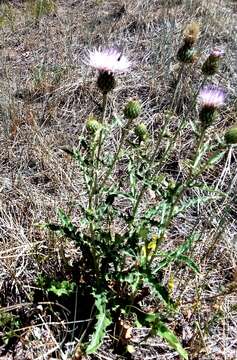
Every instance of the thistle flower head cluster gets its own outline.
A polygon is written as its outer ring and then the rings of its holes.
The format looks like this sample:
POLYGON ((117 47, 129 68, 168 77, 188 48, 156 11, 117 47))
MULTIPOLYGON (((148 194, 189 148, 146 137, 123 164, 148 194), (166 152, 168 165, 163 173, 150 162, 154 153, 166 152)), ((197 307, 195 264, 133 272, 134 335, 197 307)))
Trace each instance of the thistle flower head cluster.
POLYGON ((97 85, 101 91, 105 94, 112 90, 115 86, 116 82, 115 81, 115 75, 123 73, 128 72, 131 66, 131 62, 128 59, 122 52, 115 48, 102 49, 101 48, 97 49, 94 49, 88 52, 86 57, 84 63, 99 71, 98 79, 97 81, 97 85))
POLYGON ((180 62, 187 63, 193 63, 196 61, 197 57, 197 53, 194 47, 194 45, 197 40, 199 36, 200 30, 199 24, 195 22, 191 22, 193 23, 188 24, 185 29, 183 35, 184 35, 183 44, 179 49, 177 55, 177 57, 180 62))
POLYGON ((224 56, 224 52, 222 49, 214 48, 210 53, 208 57, 204 63, 202 67, 202 71, 205 75, 210 76, 216 74, 219 68, 221 58, 224 56))
POLYGON ((201 107, 201 109, 199 115, 200 120, 203 126, 207 127, 207 126, 211 125, 217 113, 217 110, 224 104, 225 98, 225 93, 221 88, 211 85, 209 85, 202 88, 199 93, 198 100, 201 107))
POLYGON ((127 57, 122 54, 122 52, 115 48, 102 49, 98 48, 100 49, 94 49, 88 52, 87 56, 84 62, 88 65, 94 68, 100 72, 106 72, 115 74, 127 72, 131 66, 131 62, 127 59, 127 57))
POLYGON ((216 58, 221 58, 223 57, 225 53, 223 49, 215 48, 213 49, 211 50, 213 51, 211 51, 209 56, 216 58))

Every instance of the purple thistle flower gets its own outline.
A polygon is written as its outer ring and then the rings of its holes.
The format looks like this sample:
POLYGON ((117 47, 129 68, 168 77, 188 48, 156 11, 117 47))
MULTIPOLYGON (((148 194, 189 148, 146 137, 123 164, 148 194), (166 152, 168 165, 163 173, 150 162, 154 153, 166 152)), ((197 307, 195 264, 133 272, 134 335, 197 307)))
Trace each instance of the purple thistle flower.
POLYGON ((224 91, 222 89, 212 85, 205 85, 200 91, 198 97, 199 104, 200 104, 202 108, 211 108, 216 109, 224 105, 224 103, 226 95, 224 91))
POLYGON ((96 69, 100 72, 106 72, 112 74, 116 74, 123 73, 127 72, 130 68, 131 67, 131 63, 126 56, 123 55, 122 52, 115 48, 102 49, 98 48, 100 49, 94 49, 90 51, 88 51, 86 58, 84 61, 85 64, 90 66, 96 69))
POLYGON ((223 49, 214 48, 210 53, 211 58, 212 57, 219 58, 223 57, 225 53, 223 49))

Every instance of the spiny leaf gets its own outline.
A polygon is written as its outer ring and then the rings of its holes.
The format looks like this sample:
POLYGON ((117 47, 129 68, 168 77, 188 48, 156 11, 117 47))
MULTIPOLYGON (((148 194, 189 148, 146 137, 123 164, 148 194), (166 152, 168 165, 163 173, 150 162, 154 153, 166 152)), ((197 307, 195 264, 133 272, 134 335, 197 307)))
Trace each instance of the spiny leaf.
POLYGON ((188 360, 188 355, 187 353, 182 346, 179 340, 176 336, 160 319, 159 314, 155 313, 147 313, 144 317, 143 314, 139 314, 140 320, 142 324, 146 326, 151 327, 151 335, 159 336, 165 340, 174 350, 176 350, 183 359, 188 360))
POLYGON ((183 359, 188 360, 188 354, 182 346, 178 339, 175 335, 162 321, 158 320, 153 326, 153 332, 155 332, 155 334, 166 340, 169 345, 175 350, 176 350, 183 359))
POLYGON ((106 297, 106 293, 102 293, 98 294, 94 294, 95 298, 96 298, 95 303, 96 308, 98 313, 96 317, 97 321, 95 325, 95 331, 90 342, 87 347, 86 352, 86 354, 91 354, 96 352, 97 350, 101 345, 104 337, 106 333, 106 329, 111 323, 111 318, 109 313, 106 309, 106 305, 107 301, 106 297))
POLYGON ((213 165, 220 161, 225 154, 226 152, 226 150, 223 151, 219 152, 219 151, 213 154, 209 159, 207 163, 209 165, 213 165))
POLYGON ((200 236, 196 233, 195 233, 192 235, 182 244, 174 251, 172 252, 167 252, 167 253, 164 258, 159 263, 159 264, 155 270, 154 273, 156 273, 162 269, 162 268, 166 267, 173 262, 179 260, 184 261, 184 260, 179 258, 185 253, 190 250, 194 242, 198 240, 200 236))
POLYGON ((161 301, 165 303, 167 305, 173 305, 173 301, 172 300, 169 296, 168 290, 162 285, 158 283, 156 279, 151 276, 153 275, 147 274, 143 274, 143 279, 145 284, 149 285, 153 294, 158 297, 159 297, 161 301))
POLYGON ((179 258, 179 260, 183 262, 191 268, 194 272, 199 273, 200 273, 200 269, 199 268, 193 260, 189 257, 184 255, 180 255, 179 258))
POLYGON ((76 230, 74 225, 72 224, 70 216, 65 213, 62 209, 58 209, 58 214, 59 220, 61 224, 62 227, 68 229, 70 231, 74 231, 76 230))

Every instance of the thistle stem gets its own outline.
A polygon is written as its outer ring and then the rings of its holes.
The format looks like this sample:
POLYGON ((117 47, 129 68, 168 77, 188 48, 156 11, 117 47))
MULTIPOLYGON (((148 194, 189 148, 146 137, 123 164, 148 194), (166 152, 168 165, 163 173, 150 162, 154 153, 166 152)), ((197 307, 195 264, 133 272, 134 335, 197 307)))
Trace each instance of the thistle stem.
MULTIPOLYGON (((206 77, 205 76, 197 92, 195 93, 193 101, 190 107, 187 111, 186 116, 183 117, 177 130, 172 140, 168 146, 159 162, 159 164, 157 168, 153 169, 153 170, 148 177, 152 177, 154 172, 159 173, 167 157, 170 153, 170 151, 173 145, 176 141, 179 135, 180 131, 183 127, 185 123, 186 119, 188 115, 193 109, 195 105, 195 101, 198 95, 200 89, 206 81, 206 77)), ((133 218, 135 217, 138 207, 145 191, 147 185, 143 185, 141 189, 138 197, 133 210, 133 218)), ((155 157, 161 142, 163 136, 167 126, 167 123, 166 123, 160 137, 159 138, 157 145, 153 154, 150 160, 149 165, 151 165, 154 163, 155 157)), ((183 67, 181 67, 179 75, 179 81, 180 81, 182 77, 183 67)), ((176 89, 177 89, 178 84, 177 82, 176 89)))
MULTIPOLYGON (((97 190, 98 173, 99 167, 99 162, 102 145, 103 126, 104 124, 106 112, 107 104, 107 93, 103 95, 103 107, 102 122, 101 120, 102 125, 99 136, 98 143, 97 154, 96 158, 95 169, 94 168, 94 158, 96 151, 93 152, 93 161, 92 180, 92 184, 90 190, 88 204, 88 210, 93 212, 94 210, 95 205, 93 200, 97 190)), ((98 271, 98 265, 95 248, 93 244, 92 245, 92 253, 95 269, 97 273, 98 271)), ((93 224, 93 220, 90 220, 90 223, 89 228, 90 226, 91 241, 93 242, 95 238, 94 228, 93 224)))
MULTIPOLYGON (((148 161, 148 167, 149 167, 147 176, 149 179, 152 175, 149 169, 151 168, 153 164, 162 140, 168 125, 171 116, 168 116, 165 121, 163 128, 159 135, 155 148, 151 156, 148 161)), ((134 206, 132 216, 134 220, 139 205, 145 191, 147 185, 143 184, 134 206)))
POLYGON ((206 128, 203 128, 201 132, 200 136, 197 142, 194 158, 193 162, 194 166, 191 167, 187 178, 184 184, 180 185, 177 189, 173 196, 168 214, 166 220, 162 226, 163 230, 164 229, 160 237, 159 242, 159 243, 157 241, 156 247, 149 261, 150 266, 152 262, 156 255, 156 253, 158 249, 159 244, 164 239, 166 231, 172 221, 173 217, 173 212, 186 189, 189 188, 190 185, 193 181, 199 174, 199 173, 194 174, 194 171, 199 162, 200 158, 200 153, 204 140, 205 136, 206 128))
POLYGON ((95 175, 93 187, 93 193, 94 195, 97 191, 98 174, 101 150, 102 148, 102 143, 103 131, 107 107, 107 93, 104 93, 103 96, 103 100, 102 107, 103 111, 102 114, 102 118, 101 122, 102 126, 100 130, 99 138, 98 142, 98 146, 97 157, 95 167, 95 175))
POLYGON ((177 95, 179 87, 179 85, 181 81, 184 70, 184 64, 182 64, 179 70, 179 72, 177 80, 175 87, 174 93, 172 99, 171 105, 171 109, 173 109, 174 105, 177 95))
POLYGON ((119 145, 116 152, 114 156, 111 164, 104 177, 100 186, 100 188, 101 190, 104 186, 107 180, 110 176, 118 159, 128 131, 130 123, 130 120, 128 120, 125 126, 122 130, 122 134, 120 140, 119 145))

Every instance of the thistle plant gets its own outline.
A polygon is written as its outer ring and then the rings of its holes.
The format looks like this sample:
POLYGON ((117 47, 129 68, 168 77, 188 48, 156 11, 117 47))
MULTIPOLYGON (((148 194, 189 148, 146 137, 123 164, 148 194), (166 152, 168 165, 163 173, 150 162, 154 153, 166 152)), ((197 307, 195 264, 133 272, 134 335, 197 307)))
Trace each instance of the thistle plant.
MULTIPOLYGON (((160 335, 183 359, 188 359, 188 354, 174 333, 166 324, 165 317, 178 312, 178 304, 172 297, 172 283, 161 281, 164 269, 180 262, 198 274, 199 268, 193 259, 188 254, 199 235, 195 232, 191 233, 182 245, 176 247, 171 251, 163 252, 161 248, 167 237, 175 219, 197 203, 209 201, 213 195, 187 201, 185 194, 200 185, 200 178, 207 169, 211 169, 224 155, 228 147, 217 147, 215 154, 208 155, 212 145, 208 129, 214 124, 220 108, 224 104, 225 94, 223 90, 213 85, 203 87, 199 93, 197 103, 199 107, 199 123, 192 154, 188 154, 186 173, 183 181, 168 178, 163 173, 164 164, 175 149, 176 140, 180 135, 181 126, 168 139, 165 135, 171 120, 171 114, 165 115, 165 120, 154 146, 149 143, 149 132, 145 123, 140 121, 142 114, 142 105, 138 99, 129 99, 121 110, 120 119, 115 123, 111 121, 106 112, 108 94, 115 90, 118 74, 128 72, 132 64, 125 55, 114 49, 94 50, 89 52, 84 62, 98 71, 96 84, 103 96, 103 108, 101 119, 90 116, 86 123, 87 134, 81 136, 80 147, 69 152, 78 163, 85 182, 84 186, 87 196, 85 204, 81 204, 81 213, 80 226, 74 225, 69 215, 63 211, 59 212, 60 224, 48 224, 48 228, 54 231, 59 231, 74 241, 81 250, 82 256, 77 266, 80 276, 87 280, 81 283, 75 281, 78 293, 83 293, 85 302, 93 296, 92 320, 86 328, 78 346, 87 354, 93 353, 100 347, 107 330, 111 330, 113 326, 117 350, 121 352, 131 351, 130 336, 125 336, 124 325, 128 323, 131 329, 137 322, 150 329, 150 335, 160 335), (115 127, 120 135, 115 151, 108 150, 109 137, 115 127), (143 305, 148 297, 156 301, 157 307, 155 311, 147 311, 143 305), (144 199, 148 190, 152 190, 159 200, 152 204, 146 203, 144 199), (126 168, 119 181, 114 181, 114 173, 119 170, 122 161, 126 168), (126 200, 126 212, 120 205, 120 199, 126 200), (131 142, 132 133, 138 140, 139 144, 131 142)), ((199 32, 198 26, 194 24, 186 29, 184 44, 178 55, 179 60, 185 63, 193 62, 195 54, 193 47, 199 32)), ((237 131, 235 127, 226 132, 225 139, 227 145, 237 143, 237 131)))

